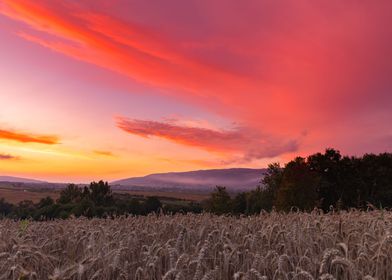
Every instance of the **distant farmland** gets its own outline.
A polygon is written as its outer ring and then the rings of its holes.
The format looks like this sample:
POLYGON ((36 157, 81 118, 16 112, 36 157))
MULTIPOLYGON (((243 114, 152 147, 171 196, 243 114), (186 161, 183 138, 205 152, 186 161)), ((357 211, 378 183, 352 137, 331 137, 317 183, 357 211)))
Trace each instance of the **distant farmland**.
POLYGON ((56 200, 59 196, 59 190, 37 189, 29 187, 21 188, 17 188, 4 184, 0 184, 0 198, 4 198, 8 203, 16 204, 24 200, 30 200, 35 203, 39 202, 43 198, 49 196, 56 200))
MULTIPOLYGON (((52 189, 33 186, 27 184, 23 184, 16 186, 12 184, 8 183, 0 183, 0 198, 4 198, 7 202, 11 203, 16 204, 24 200, 30 200, 36 203, 43 198, 48 196, 54 198, 52 199, 57 199, 61 190, 60 188, 52 189)), ((113 190, 113 193, 126 194, 137 197, 146 197, 155 196, 161 198, 171 198, 181 200, 185 200, 199 202, 204 200, 209 197, 209 193, 194 193, 190 192, 170 191, 164 191, 154 190, 150 191, 146 190, 113 190)))
POLYGON ((114 190, 115 193, 125 193, 134 196, 141 196, 145 197, 152 196, 163 198, 171 198, 183 200, 196 201, 202 201, 210 197, 208 193, 203 193, 197 194, 199 193, 183 192, 175 191, 171 192, 167 191, 158 191, 136 190, 128 190, 130 191, 122 190, 114 190))

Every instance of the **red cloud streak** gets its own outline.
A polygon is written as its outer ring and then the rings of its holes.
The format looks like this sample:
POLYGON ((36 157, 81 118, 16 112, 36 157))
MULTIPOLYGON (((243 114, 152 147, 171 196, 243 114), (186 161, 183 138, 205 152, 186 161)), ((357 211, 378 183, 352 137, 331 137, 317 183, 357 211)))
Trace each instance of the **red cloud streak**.
POLYGON ((0 139, 12 140, 15 141, 25 143, 36 143, 52 145, 54 144, 58 144, 59 142, 58 138, 56 136, 40 135, 34 135, 6 130, 0 130, 0 139))

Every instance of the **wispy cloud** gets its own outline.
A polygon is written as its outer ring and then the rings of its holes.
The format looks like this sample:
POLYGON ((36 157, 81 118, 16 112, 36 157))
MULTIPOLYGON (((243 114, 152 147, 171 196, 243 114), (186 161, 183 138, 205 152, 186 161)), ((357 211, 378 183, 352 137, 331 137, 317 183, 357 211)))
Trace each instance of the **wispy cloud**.
POLYGON ((4 130, 0 129, 0 139, 12 140, 15 141, 25 143, 37 143, 51 145, 60 143, 59 142, 59 140, 57 136, 45 135, 38 135, 21 132, 19 132, 8 130, 4 130))
POLYGON ((233 153, 239 153, 243 155, 238 161, 246 162, 251 160, 278 156, 285 153, 298 150, 298 143, 294 140, 285 142, 275 139, 271 136, 265 135, 246 127, 237 127, 230 130, 215 130, 207 128, 183 126, 165 122, 152 121, 148 120, 130 119, 119 117, 117 120, 117 127, 128 133, 148 138, 152 136, 158 137, 180 144, 200 148, 212 152, 217 152, 230 154, 233 153))
POLYGON ((115 156, 112 152, 108 151, 100 150, 94 150, 93 153, 97 155, 109 157, 113 157, 115 156))
POLYGON ((15 156, 13 155, 0 153, 0 160, 16 160, 21 159, 17 156, 15 156))

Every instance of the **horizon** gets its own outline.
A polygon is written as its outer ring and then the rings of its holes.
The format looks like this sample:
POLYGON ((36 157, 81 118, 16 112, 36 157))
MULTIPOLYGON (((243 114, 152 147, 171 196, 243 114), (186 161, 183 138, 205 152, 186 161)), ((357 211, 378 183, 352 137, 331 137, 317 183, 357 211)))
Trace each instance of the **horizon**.
MULTIPOLYGON (((115 182, 132 178, 142 178, 151 175, 173 174, 178 173, 186 173, 195 172, 206 171, 227 170, 237 169, 258 170, 263 170, 268 168, 246 168, 238 167, 240 168, 232 167, 234 168, 206 169, 191 170, 181 171, 171 171, 159 173, 159 172, 154 173, 150 173, 138 176, 127 177, 117 178, 114 179, 109 181, 107 180, 102 180, 102 181, 110 183, 111 184, 115 182)), ((46 181, 43 179, 32 177, 28 177, 9 176, 6 174, 0 174, 0 178, 3 177, 9 177, 19 179, 24 179, 41 181, 42 183, 63 184, 88 184, 92 182, 96 182, 101 181, 99 178, 98 178, 88 181, 81 182, 63 181, 58 182, 54 181, 46 181)))
MULTIPOLYGON (((35 180, 43 182, 41 183, 60 184, 66 184, 87 185, 93 182, 103 181, 111 184, 117 181, 120 181, 128 179, 139 178, 143 178, 152 175, 174 174, 179 173, 187 173, 204 171, 229 170, 237 169, 258 170, 267 170, 268 166, 264 167, 255 168, 247 167, 241 167, 219 168, 203 169, 199 169, 180 171, 155 172, 135 176, 131 176, 118 178, 114 178, 110 180, 106 180, 98 178, 93 179, 84 181, 71 181, 67 180, 61 181, 50 181, 43 179, 35 177, 26 177, 12 176, 5 174, 0 174, 0 177, 10 177, 16 179, 20 179, 35 180)), ((377 154, 375 153, 364 153, 361 155, 349 155, 341 154, 342 157, 356 158, 361 157, 367 155, 379 155, 387 153, 388 154, 392 154, 387 152, 381 152, 377 154)), ((278 162, 274 162, 280 164, 283 169, 286 166, 278 162)), ((288 162, 294 161, 296 157, 289 160, 288 162)), ((302 158, 306 159, 309 155, 302 157, 302 158)), ((323 151, 327 151, 329 149, 335 149, 331 148, 328 148, 323 151)), ((335 150, 339 153, 341 151, 335 150)))
POLYGON ((392 152, 392 94, 392 27, 389 23, 392 1, 372 3, 331 1, 327 3, 286 1, 272 3, 265 1, 241 3, 234 1, 177 1, 155 3, 119 0, 113 2, 97 1, 92 4, 69 1, 54 1, 0 0, 0 58, 2 62, 0 79, 0 174, 60 183, 79 182, 84 184, 96 180, 110 181, 159 173, 232 168, 265 168, 274 161, 284 164, 296 156, 306 156, 329 147, 339 150, 343 155, 358 156, 368 153, 392 152))

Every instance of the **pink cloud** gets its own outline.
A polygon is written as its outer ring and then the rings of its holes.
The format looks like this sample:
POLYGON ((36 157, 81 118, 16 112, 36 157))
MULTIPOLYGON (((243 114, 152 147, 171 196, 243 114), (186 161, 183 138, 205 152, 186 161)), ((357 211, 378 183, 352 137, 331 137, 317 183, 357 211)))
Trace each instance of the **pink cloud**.
POLYGON ((144 120, 121 118, 117 118, 117 127, 128 133, 148 138, 153 136, 165 139, 179 144, 203 149, 212 152, 226 153, 230 155, 230 161, 234 161, 247 162, 256 159, 270 157, 274 157, 289 152, 293 152, 298 149, 298 145, 297 141, 282 141, 260 133, 249 128, 241 127, 234 128, 230 130, 215 130, 207 128, 178 125, 172 123, 144 120), (242 154, 241 158, 232 159, 232 153, 242 154))

